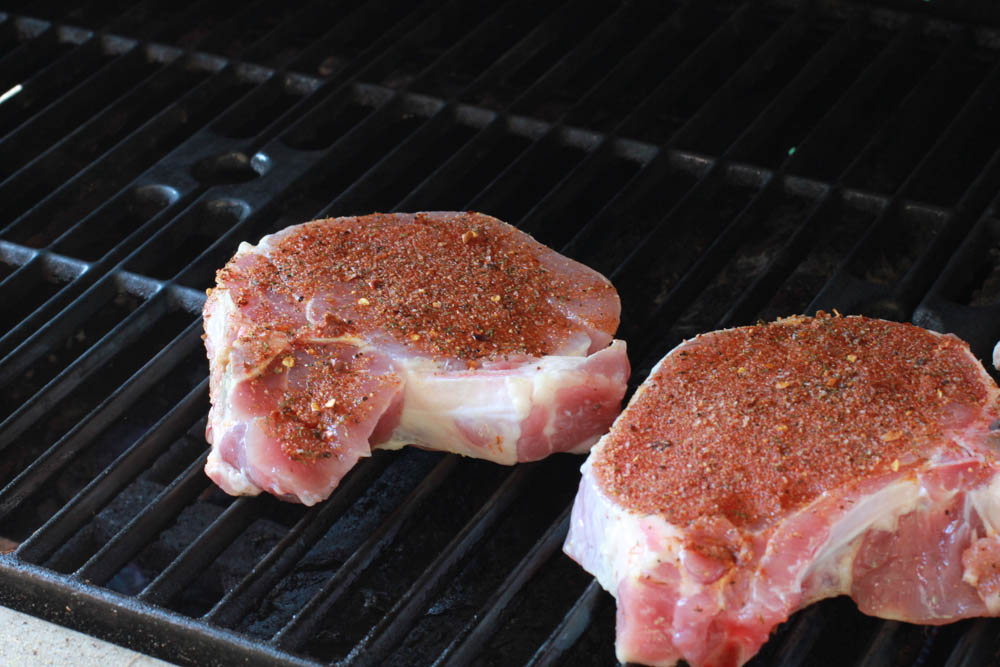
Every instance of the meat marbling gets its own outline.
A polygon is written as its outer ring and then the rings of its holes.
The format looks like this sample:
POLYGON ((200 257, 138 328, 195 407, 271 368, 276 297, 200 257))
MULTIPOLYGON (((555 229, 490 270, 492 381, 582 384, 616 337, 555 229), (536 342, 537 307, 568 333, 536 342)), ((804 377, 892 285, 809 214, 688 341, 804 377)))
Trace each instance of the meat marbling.
POLYGON ((565 550, 618 599, 616 649, 620 660, 668 666, 683 658, 695 667, 741 665, 756 653, 776 626, 798 609, 823 598, 846 594, 867 614, 916 623, 941 624, 970 616, 1000 615, 1000 493, 998 388, 962 340, 913 326, 859 317, 820 316, 713 332, 683 343, 662 359, 585 463, 565 550))
POLYGON ((326 498, 348 470, 374 447, 393 449, 409 444, 463 454, 507 464, 538 459, 557 451, 585 452, 607 429, 619 411, 629 371, 624 342, 613 339, 621 309, 616 291, 602 275, 549 249, 509 225, 481 213, 384 214, 313 221, 264 237, 256 247, 245 243, 219 274, 204 308, 205 339, 211 370, 211 408, 206 436, 213 446, 206 465, 206 473, 229 494, 267 493, 309 505, 326 498))

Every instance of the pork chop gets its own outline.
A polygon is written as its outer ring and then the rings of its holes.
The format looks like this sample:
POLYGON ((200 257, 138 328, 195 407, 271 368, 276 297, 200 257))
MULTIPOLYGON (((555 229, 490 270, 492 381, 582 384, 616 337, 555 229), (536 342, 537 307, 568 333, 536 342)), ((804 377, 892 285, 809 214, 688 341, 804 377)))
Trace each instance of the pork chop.
POLYGON ((509 464, 540 459, 554 452, 586 452, 618 415, 629 371, 624 342, 613 340, 621 309, 616 291, 602 275, 551 250, 507 224, 481 213, 381 214, 313 221, 264 237, 257 246, 242 243, 233 259, 221 270, 204 308, 212 406, 205 435, 212 446, 205 472, 229 494, 256 494, 262 491, 309 505, 326 498, 356 461, 376 447, 394 449, 410 444, 509 464))
POLYGON ((675 348, 662 359, 585 463, 565 550, 617 598, 617 652, 619 660, 669 666, 682 659, 695 667, 741 665, 757 652, 775 627, 797 610, 822 598, 846 594, 867 614, 921 624, 942 624, 968 617, 1000 614, 1000 472, 998 465, 998 388, 962 340, 909 325, 859 317, 817 315, 704 334, 675 348))

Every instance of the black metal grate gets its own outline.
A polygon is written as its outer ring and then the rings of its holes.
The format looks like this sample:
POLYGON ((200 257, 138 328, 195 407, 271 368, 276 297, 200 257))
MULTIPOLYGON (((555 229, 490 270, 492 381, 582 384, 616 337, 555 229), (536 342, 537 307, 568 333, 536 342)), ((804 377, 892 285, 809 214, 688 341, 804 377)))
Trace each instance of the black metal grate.
MULTIPOLYGON (((944 21, 918 1, 880 10, 840 3, 563 2, 445 3, 372 0, 360 3, 222 3, 97 0, 66 13, 60 3, 34 1, 0 19, 0 147, 0 450, 0 602, 183 664, 612 664, 614 601, 560 551, 581 460, 567 455, 513 469, 426 452, 379 453, 356 468, 327 503, 308 509, 267 498, 229 499, 202 475, 207 386, 198 314, 214 272, 243 241, 309 218, 384 210, 477 209, 501 217, 610 276, 620 290, 636 385, 667 348, 701 331, 821 308, 903 319, 963 336, 984 359, 1000 334, 1000 134, 1000 34, 992 28, 944 21)), ((993 619, 929 628, 865 618, 844 598, 816 604, 784 623, 753 665, 980 665, 997 659, 1000 641, 993 619)))

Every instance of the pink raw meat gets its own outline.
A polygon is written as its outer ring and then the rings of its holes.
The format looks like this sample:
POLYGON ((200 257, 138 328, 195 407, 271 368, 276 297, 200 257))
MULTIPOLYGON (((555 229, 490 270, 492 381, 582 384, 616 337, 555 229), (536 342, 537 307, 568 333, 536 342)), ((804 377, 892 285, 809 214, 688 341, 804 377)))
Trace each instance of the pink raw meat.
POLYGON ((797 610, 822 598, 849 594, 865 614, 932 625, 1000 612, 1000 467, 997 462, 1000 391, 962 340, 909 325, 857 317, 821 316, 707 333, 678 346, 661 361, 584 465, 565 550, 618 599, 617 650, 619 660, 670 666, 683 659, 694 667, 742 665, 757 652, 775 627, 797 610))
POLYGON ((629 371, 624 342, 612 339, 621 313, 617 293, 603 276, 552 251, 507 224, 479 213, 384 214, 313 221, 264 237, 256 247, 244 243, 219 274, 204 309, 206 347, 210 361, 212 406, 206 436, 212 446, 205 472, 230 494, 270 494, 311 505, 327 497, 347 471, 374 447, 393 449, 409 444, 507 463, 540 459, 554 452, 586 452, 618 415, 629 371))

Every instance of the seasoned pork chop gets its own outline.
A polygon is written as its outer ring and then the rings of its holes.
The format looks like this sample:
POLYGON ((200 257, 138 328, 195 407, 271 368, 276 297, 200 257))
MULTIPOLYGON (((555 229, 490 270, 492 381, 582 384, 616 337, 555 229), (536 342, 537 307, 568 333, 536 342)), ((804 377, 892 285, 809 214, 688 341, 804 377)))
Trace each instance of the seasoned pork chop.
POLYGON ((310 505, 328 496, 346 472, 374 447, 394 449, 409 444, 507 463, 540 459, 554 452, 584 452, 605 432, 620 409, 629 370, 624 342, 613 340, 621 308, 616 291, 602 275, 551 250, 502 221, 479 213, 435 213, 374 215, 313 221, 264 237, 256 247, 245 243, 219 274, 204 309, 206 347, 210 361, 212 405, 206 437, 213 446, 205 470, 229 494, 255 494, 262 491, 310 505))
POLYGON ((821 316, 707 333, 679 346, 663 358, 585 463, 565 550, 618 599, 617 648, 619 660, 669 666, 682 658, 694 666, 741 665, 755 654, 775 627, 803 606, 830 596, 849 594, 865 614, 917 623, 940 624, 967 617, 1000 614, 1000 468, 998 464, 998 389, 962 340, 909 325, 857 317, 821 316))

